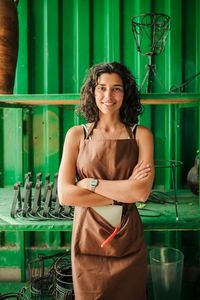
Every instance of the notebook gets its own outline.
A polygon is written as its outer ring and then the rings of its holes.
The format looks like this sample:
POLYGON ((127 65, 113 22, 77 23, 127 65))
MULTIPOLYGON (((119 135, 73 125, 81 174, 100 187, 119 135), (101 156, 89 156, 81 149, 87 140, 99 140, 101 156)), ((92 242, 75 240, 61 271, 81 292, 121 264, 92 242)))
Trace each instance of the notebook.
POLYGON ((109 205, 105 206, 100 206, 92 207, 93 211, 94 210, 100 215, 108 222, 113 226, 115 227, 120 225, 122 217, 122 214, 123 206, 119 205, 109 205))

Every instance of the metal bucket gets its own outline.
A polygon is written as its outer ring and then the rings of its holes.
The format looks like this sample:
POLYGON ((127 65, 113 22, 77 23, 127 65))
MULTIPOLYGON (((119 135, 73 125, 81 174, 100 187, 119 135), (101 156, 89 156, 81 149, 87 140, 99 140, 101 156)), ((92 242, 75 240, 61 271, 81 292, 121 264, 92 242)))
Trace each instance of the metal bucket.
POLYGON ((73 286, 72 279, 72 273, 71 262, 68 260, 66 255, 64 255, 64 256, 58 259, 55 263, 55 274, 56 294, 56 299, 59 300, 73 300, 74 298, 73 286))

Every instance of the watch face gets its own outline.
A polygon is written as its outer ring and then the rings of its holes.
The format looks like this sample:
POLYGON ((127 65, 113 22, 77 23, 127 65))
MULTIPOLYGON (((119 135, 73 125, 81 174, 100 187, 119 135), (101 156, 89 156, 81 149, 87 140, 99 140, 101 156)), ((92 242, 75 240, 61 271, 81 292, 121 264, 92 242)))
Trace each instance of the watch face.
POLYGON ((97 179, 92 179, 92 180, 91 184, 95 186, 97 185, 98 181, 97 179))
POLYGON ((98 179, 92 179, 91 182, 91 190, 94 191, 96 186, 97 186, 98 182, 98 179))

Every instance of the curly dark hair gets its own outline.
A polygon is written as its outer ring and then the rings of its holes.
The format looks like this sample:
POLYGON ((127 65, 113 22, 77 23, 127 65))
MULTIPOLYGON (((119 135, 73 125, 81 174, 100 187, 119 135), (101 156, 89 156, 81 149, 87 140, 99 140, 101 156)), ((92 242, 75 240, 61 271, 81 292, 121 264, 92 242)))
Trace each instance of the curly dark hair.
POLYGON ((96 104, 94 93, 98 81, 98 77, 102 74, 106 73, 110 74, 115 73, 120 76, 123 82, 124 92, 124 99, 122 105, 120 109, 120 117, 122 122, 126 125, 130 126, 138 122, 138 117, 142 112, 142 107, 140 101, 140 94, 137 88, 135 79, 131 73, 123 64, 116 62, 109 63, 102 63, 94 66, 89 69, 89 73, 86 77, 83 85, 81 89, 80 105, 76 111, 83 115, 87 122, 97 122, 99 119, 99 110, 96 104))

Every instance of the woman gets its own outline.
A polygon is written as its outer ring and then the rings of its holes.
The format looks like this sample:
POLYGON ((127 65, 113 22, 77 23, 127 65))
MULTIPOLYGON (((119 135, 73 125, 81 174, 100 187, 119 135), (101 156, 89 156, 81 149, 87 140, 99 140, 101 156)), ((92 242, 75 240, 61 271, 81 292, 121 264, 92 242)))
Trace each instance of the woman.
POLYGON ((63 152, 58 181, 58 192, 60 204, 65 205, 75 206, 72 242, 72 259, 73 281, 76 300, 94 300, 98 299, 107 300, 144 300, 147 264, 146 257, 146 248, 143 227, 135 203, 146 201, 151 190, 154 176, 153 155, 153 137, 150 131, 143 126, 137 124, 141 108, 139 96, 135 81, 129 70, 122 64, 114 62, 100 64, 91 68, 88 77, 81 90, 81 100, 79 110, 89 123, 84 126, 76 126, 67 131, 63 152), (104 206, 111 208, 112 204, 118 204, 122 209, 122 216, 118 226, 114 226, 100 214, 96 212, 95 207, 104 206))

